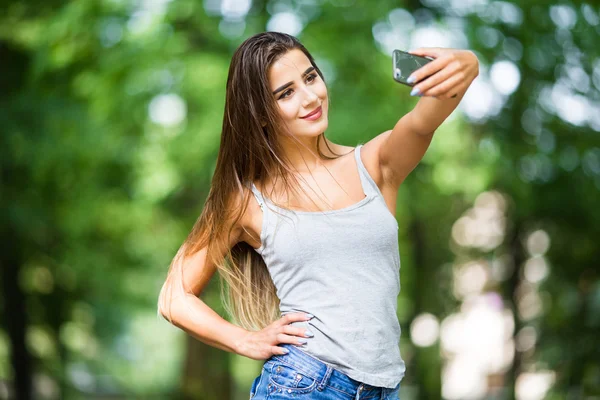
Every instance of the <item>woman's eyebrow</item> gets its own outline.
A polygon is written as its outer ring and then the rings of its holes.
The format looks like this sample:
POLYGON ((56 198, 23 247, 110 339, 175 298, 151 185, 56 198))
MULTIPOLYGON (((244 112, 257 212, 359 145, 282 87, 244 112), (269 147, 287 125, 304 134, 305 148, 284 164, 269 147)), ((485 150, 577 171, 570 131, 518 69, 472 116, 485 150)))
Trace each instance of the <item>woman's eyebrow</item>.
MULTIPOLYGON (((273 90, 273 94, 276 94, 281 91, 285 89, 289 86, 293 84, 293 82, 289 82, 281 86, 274 91, 273 90)), ((315 68, 316 67, 312 66, 310 67, 301 74, 302 78, 314 70, 315 68)))

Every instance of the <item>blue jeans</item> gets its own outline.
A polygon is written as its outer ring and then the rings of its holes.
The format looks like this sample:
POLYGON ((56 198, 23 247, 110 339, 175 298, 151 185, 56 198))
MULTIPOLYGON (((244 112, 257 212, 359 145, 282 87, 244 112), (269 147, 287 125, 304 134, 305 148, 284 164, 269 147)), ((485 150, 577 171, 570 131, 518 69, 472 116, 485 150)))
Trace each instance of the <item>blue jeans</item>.
POLYGON ((275 355, 265 361, 261 374, 253 382, 250 393, 250 400, 286 399, 335 400, 353 400, 357 399, 364 400, 397 400, 399 396, 400 382, 394 389, 371 386, 352 379, 346 375, 298 349, 295 345, 287 344, 281 344, 280 346, 288 349, 290 353, 283 355, 275 355))

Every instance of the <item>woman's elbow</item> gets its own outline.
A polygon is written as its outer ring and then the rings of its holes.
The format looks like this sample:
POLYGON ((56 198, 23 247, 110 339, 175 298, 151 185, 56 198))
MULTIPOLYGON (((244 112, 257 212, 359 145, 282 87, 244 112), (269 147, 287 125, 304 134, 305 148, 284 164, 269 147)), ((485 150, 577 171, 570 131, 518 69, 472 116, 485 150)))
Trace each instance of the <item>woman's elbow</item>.
POLYGON ((173 320, 172 305, 173 301, 172 296, 169 296, 170 292, 169 290, 166 290, 167 284, 165 283, 162 288, 160 292, 158 297, 157 310, 157 316, 161 316, 167 321, 172 324, 174 323, 173 320))

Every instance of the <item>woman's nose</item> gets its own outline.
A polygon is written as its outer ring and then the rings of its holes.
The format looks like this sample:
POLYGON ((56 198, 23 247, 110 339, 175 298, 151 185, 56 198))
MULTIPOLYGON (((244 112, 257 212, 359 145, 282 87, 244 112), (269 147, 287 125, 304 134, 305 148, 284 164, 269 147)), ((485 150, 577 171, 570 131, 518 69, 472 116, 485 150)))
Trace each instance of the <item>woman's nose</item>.
POLYGON ((305 88, 304 91, 305 91, 305 95, 303 105, 306 106, 315 102, 318 98, 318 97, 313 91, 308 88, 305 88))

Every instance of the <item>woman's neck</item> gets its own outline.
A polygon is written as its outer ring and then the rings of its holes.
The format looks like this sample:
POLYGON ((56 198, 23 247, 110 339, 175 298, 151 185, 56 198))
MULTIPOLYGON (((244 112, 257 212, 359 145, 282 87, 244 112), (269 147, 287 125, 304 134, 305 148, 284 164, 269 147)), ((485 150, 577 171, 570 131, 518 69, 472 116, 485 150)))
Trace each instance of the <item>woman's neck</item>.
POLYGON ((328 157, 337 157, 339 154, 332 153, 329 148, 336 152, 337 145, 326 139, 322 134, 317 137, 303 138, 296 139, 284 137, 280 142, 283 149, 285 159, 290 163, 290 167, 299 174, 308 173, 313 173, 324 166, 323 160, 317 149, 317 144, 321 153, 328 157))

